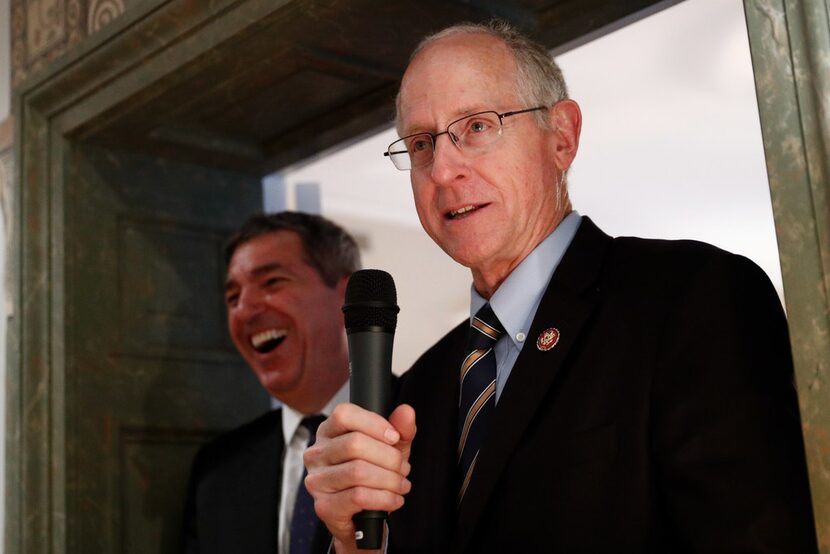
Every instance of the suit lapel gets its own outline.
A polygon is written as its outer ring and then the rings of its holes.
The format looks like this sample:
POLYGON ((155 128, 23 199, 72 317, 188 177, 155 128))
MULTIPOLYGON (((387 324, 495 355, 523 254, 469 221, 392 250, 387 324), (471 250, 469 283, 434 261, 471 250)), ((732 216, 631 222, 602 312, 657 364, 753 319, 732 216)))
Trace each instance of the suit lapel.
POLYGON ((463 360, 469 324, 465 321, 450 333, 417 363, 408 380, 401 391, 400 401, 412 404, 417 414, 418 433, 413 444, 410 460, 413 469, 410 476, 413 486, 402 509, 393 513, 390 519, 390 551, 403 551, 446 552, 455 525, 456 513, 457 476, 456 455, 457 446, 456 423, 459 389, 457 369, 463 360))
POLYGON ((277 410, 269 424, 270 429, 265 438, 252 446, 247 453, 247 461, 244 468, 248 474, 241 477, 239 490, 235 493, 240 499, 238 506, 242 507, 232 516, 239 521, 245 521, 251 537, 257 537, 258 544, 250 544, 252 552, 277 553, 278 535, 278 510, 281 486, 282 461, 284 446, 282 433, 281 410, 277 410))
POLYGON ((528 339, 515 363, 498 403, 491 427, 480 452, 476 467, 458 515, 452 551, 463 552, 503 470, 542 401, 555 383, 555 378, 594 307, 597 297, 595 284, 607 249, 612 239, 603 233, 586 217, 554 274, 541 301, 528 334, 528 339), (546 352, 537 348, 536 339, 543 331, 552 327, 559 329, 560 337, 556 346, 546 352))
MULTIPOLYGON (((427 489, 432 496, 425 505, 436 507, 441 506, 449 511, 447 515, 454 516, 455 506, 454 498, 458 488, 457 463, 457 420, 459 390, 458 373, 457 369, 453 371, 442 371, 439 377, 445 381, 436 384, 432 398, 428 416, 421 424, 434 430, 435 435, 429 446, 429 452, 423 451, 424 456, 431 460, 429 474, 431 485, 427 489), (438 468, 433 460, 449 460, 448 465, 438 468), (447 421, 447 413, 456 415, 451 420, 447 421), (441 501, 449 497, 453 499, 451 502, 441 501)), ((466 344, 469 325, 466 321, 454 335, 455 342, 459 347, 450 349, 446 358, 448 366, 454 369, 461 366, 464 358, 464 348, 466 344)))

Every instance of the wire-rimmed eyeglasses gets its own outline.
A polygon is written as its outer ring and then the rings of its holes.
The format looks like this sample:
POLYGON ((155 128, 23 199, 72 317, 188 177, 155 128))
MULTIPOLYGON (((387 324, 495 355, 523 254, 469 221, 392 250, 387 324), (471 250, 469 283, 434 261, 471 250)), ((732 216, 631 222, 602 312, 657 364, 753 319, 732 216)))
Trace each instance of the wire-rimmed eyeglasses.
POLYGON ((547 109, 546 105, 537 107, 500 113, 493 111, 485 111, 472 114, 451 122, 443 132, 434 133, 424 132, 416 133, 402 138, 390 144, 384 155, 389 157, 398 170, 409 170, 426 166, 433 162, 436 138, 446 133, 455 145, 462 151, 474 154, 483 153, 488 147, 502 136, 503 120, 508 117, 535 111, 547 109))

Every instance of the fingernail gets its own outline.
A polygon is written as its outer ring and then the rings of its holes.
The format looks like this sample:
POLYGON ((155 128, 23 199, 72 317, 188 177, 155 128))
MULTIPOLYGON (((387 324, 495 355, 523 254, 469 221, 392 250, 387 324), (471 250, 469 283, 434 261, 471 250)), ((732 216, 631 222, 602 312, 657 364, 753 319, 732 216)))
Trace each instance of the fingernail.
POLYGON ((411 482, 407 479, 403 478, 402 490, 404 494, 408 493, 411 489, 411 482))
POLYGON ((400 436, 398 432, 392 428, 388 428, 385 432, 384 435, 385 440, 391 444, 397 443, 400 438, 400 436))
POLYGON ((411 465, 408 461, 404 460, 401 466, 401 472, 404 477, 408 476, 411 470, 411 465))

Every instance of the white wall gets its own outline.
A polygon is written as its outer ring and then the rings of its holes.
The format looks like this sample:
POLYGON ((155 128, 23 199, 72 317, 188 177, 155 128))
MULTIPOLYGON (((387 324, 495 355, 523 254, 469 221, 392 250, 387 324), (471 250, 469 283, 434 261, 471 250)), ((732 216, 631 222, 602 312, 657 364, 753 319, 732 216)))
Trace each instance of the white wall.
POLYGON ((611 234, 667 238, 695 238, 747 256, 767 272, 782 297, 781 274, 742 2, 738 0, 689 0, 558 57, 573 96, 583 107, 584 123, 579 153, 569 178, 574 205, 611 234))

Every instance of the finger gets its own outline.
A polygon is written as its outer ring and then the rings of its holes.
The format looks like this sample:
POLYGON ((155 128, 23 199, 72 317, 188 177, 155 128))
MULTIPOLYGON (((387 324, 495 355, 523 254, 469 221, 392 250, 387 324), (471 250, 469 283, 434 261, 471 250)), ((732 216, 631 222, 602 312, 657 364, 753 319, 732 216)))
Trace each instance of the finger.
POLYGON ((315 499, 314 508, 320 520, 325 522, 334 536, 347 541, 354 538, 354 527, 351 516, 363 510, 377 510, 391 512, 398 510, 404 503, 404 497, 393 492, 360 487, 356 487, 335 494, 325 495, 315 499))
POLYGON ((400 437, 398 431, 385 419, 379 415, 350 403, 342 403, 337 406, 327 420, 322 423, 316 437, 331 438, 353 431, 358 431, 388 444, 396 444, 400 437))
POLYGON ((387 470, 373 465, 361 460, 355 460, 336 466, 319 468, 305 477, 305 484, 310 494, 316 498, 321 496, 359 487, 380 490, 385 490, 401 495, 408 493, 411 488, 410 481, 396 471, 387 470))
POLYGON ((386 444, 360 432, 350 432, 313 445, 304 451, 304 463, 310 472, 313 468, 324 468, 328 466, 334 466, 354 460, 362 460, 384 469, 399 472, 405 457, 400 448, 386 444))
POLYGON ((318 516, 326 525, 334 537, 348 545, 354 546, 354 538, 355 527, 353 523, 353 515, 365 509, 392 512, 404 505, 404 496, 392 494, 387 491, 380 491, 364 488, 355 488, 335 494, 325 495, 315 499, 314 507, 318 516))

